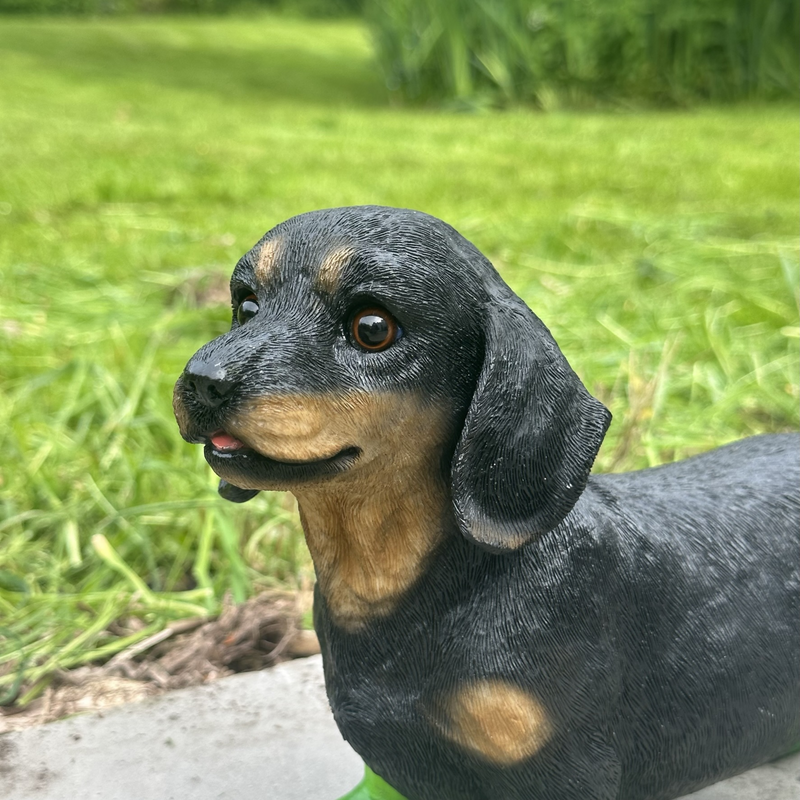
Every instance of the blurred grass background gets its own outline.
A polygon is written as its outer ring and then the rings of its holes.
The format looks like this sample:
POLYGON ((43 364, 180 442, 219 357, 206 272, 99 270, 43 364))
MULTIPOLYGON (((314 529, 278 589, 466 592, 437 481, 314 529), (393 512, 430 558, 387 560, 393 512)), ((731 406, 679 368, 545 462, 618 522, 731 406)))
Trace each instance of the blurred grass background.
POLYGON ((240 508, 223 502, 200 451, 180 440, 171 412, 171 386, 193 351, 228 325, 227 279, 236 259, 270 227, 293 214, 320 207, 373 203, 419 208, 448 221, 483 250, 549 327, 585 383, 616 415, 596 468, 618 471, 671 461, 747 435, 798 427, 798 121, 795 107, 785 103, 694 106, 690 109, 542 113, 517 103, 502 112, 457 113, 454 106, 400 106, 379 70, 367 26, 356 19, 307 19, 264 13, 253 16, 0 17, 0 414, 5 423, 0 429, 0 700, 24 704, 42 690, 56 669, 103 659, 180 617, 216 613, 226 591, 239 601, 267 587, 309 588, 313 572, 290 499, 264 495, 240 508))
POLYGON ((646 102, 663 105, 797 96, 800 73, 800 5, 794 0, 538 0, 367 0, 365 8, 376 38, 377 51, 390 85, 410 98, 440 97, 468 105, 526 100, 548 110, 563 105, 589 107, 610 102, 623 105, 646 102))

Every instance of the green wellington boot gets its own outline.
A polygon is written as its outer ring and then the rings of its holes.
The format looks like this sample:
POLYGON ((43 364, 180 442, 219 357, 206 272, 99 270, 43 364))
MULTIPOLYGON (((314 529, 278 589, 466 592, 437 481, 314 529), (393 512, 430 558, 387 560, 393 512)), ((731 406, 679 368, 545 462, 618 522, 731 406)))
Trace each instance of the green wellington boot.
POLYGON ((356 787, 338 800, 407 800, 403 796, 394 789, 381 778, 365 766, 365 774, 363 779, 356 787))

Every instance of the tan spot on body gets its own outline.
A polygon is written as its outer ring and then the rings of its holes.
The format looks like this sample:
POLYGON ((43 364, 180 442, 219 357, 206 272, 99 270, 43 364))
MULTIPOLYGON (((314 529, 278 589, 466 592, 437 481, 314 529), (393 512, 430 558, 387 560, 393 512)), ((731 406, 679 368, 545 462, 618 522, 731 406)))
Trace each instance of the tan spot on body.
POLYGON ((267 284, 273 276, 277 268, 279 258, 282 248, 282 239, 279 237, 266 241, 259 252, 255 270, 255 275, 258 281, 263 285, 267 284))
POLYGON ((295 396, 267 396, 250 402, 226 424, 226 430, 263 455, 286 461, 306 461, 330 457, 349 447, 358 447, 362 454, 351 469, 322 481, 291 486, 263 486, 242 482, 242 488, 290 489, 297 497, 306 538, 314 563, 320 588, 335 622, 348 630, 356 630, 373 617, 389 613, 426 568, 431 553, 442 538, 444 515, 450 507, 449 490, 441 468, 443 444, 451 438, 445 411, 410 394, 349 393, 342 395, 295 396))
POLYGON ((336 291, 341 277, 342 270, 347 263, 351 260, 355 252, 353 248, 349 246, 343 246, 332 250, 325 257, 318 270, 315 281, 315 286, 319 290, 332 294, 336 291))
POLYGON ((449 739, 481 758, 502 766, 511 766, 533 756, 551 737, 553 730, 546 711, 538 700, 526 691, 508 682, 498 679, 488 679, 468 684, 447 697, 436 716, 441 720, 442 730, 449 739))

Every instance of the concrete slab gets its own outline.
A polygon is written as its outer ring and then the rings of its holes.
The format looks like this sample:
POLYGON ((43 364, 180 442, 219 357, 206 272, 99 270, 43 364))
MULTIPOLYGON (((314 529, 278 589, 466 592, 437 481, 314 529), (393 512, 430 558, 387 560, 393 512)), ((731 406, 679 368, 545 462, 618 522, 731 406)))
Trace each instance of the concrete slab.
MULTIPOLYGON (((340 737, 327 705, 320 656, 284 664, 267 671, 233 676, 209 685, 173 692, 147 701, 0 736, 0 797, 4 800, 246 800, 333 800, 354 786, 363 774, 360 759, 340 737)), ((690 796, 692 800, 800 800, 800 754, 707 788, 690 796)))
POLYGON ((0 737, 0 797, 4 800, 210 800, 332 800, 352 788, 363 776, 361 760, 343 741, 332 718, 322 680, 321 656, 283 664, 271 670, 232 676, 204 686, 181 690, 98 714, 79 716, 0 737))

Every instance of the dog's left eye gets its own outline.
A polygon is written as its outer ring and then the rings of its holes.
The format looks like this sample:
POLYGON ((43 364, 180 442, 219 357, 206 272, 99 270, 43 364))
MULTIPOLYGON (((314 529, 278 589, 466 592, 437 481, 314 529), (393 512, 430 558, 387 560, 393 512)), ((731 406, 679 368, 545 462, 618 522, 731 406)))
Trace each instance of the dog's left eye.
POLYGON ((350 330, 353 341, 362 348, 369 351, 376 352, 385 349, 400 337, 401 331, 393 317, 386 310, 379 308, 368 308, 359 312, 353 317, 350 330))
POLYGON ((243 325, 257 314, 259 310, 258 300, 254 294, 250 294, 242 300, 236 311, 236 318, 239 324, 243 325))

